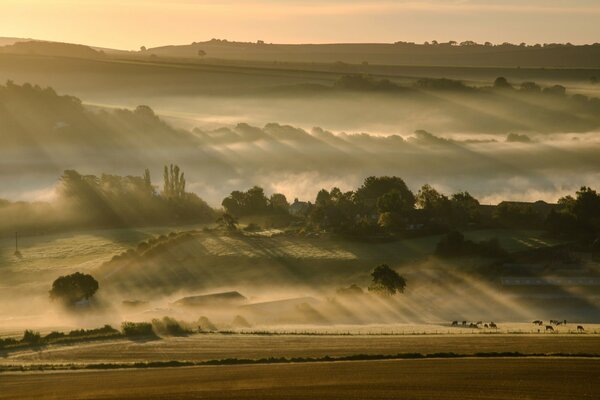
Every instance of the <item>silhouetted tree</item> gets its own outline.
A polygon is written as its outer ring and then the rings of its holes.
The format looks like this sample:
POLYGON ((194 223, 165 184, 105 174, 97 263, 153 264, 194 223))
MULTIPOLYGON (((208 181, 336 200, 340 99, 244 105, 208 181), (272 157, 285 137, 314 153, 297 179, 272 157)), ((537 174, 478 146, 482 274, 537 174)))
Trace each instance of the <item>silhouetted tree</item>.
POLYGON ((186 183, 184 173, 180 171, 179 166, 171 164, 170 167, 164 166, 164 180, 163 193, 165 197, 170 198, 181 198, 184 196, 186 183))
POLYGON ((498 77, 494 82, 494 88, 507 89, 511 89, 512 87, 512 85, 508 82, 506 78, 502 77, 498 77))
POLYGON ((272 210, 273 212, 280 213, 287 213, 289 208, 289 204, 287 200, 285 195, 279 193, 275 193, 273 194, 272 194, 269 200, 269 206, 272 210))
POLYGON ((379 198, 388 193, 395 190, 399 198, 398 203, 401 208, 394 211, 402 212, 406 212, 414 209, 415 199, 414 195, 409 189, 406 184, 401 178, 393 176, 392 177, 386 176, 379 177, 371 176, 366 178, 362 186, 357 189, 355 195, 356 200, 370 207, 375 207, 379 198))
POLYGON ((386 264, 383 264, 376 267, 371 274, 372 278, 372 282, 368 289, 370 291, 389 295, 393 295, 397 293, 403 293, 406 286, 406 280, 400 275, 386 264))
POLYGON ((50 292, 50 296, 52 300, 58 300, 68 305, 72 305, 78 301, 91 298, 95 294, 99 287, 98 282, 90 275, 77 272, 73 274, 59 277, 53 283, 50 292))
POLYGON ((416 203, 418 207, 422 209, 427 217, 428 218, 437 222, 442 222, 447 223, 450 218, 452 209, 450 200, 444 195, 440 193, 427 183, 420 189, 416 197, 416 203))

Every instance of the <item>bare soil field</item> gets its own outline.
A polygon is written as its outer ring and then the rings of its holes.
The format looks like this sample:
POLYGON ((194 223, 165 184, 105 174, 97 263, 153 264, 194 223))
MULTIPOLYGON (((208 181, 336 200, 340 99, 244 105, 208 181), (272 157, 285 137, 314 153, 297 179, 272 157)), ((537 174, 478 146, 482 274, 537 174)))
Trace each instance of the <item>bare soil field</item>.
POLYGON ((482 335, 478 334, 472 335, 340 336, 262 335, 233 335, 207 334, 140 342, 125 340, 64 346, 54 346, 11 353, 0 353, 0 365, 61 364, 122 363, 154 361, 203 361, 232 358, 245 359, 257 359, 273 357, 335 357, 362 354, 376 354, 420 353, 425 354, 451 352, 458 354, 470 354, 492 352, 517 352, 525 354, 576 353, 594 354, 600 352, 600 335, 506 335, 498 334, 482 335))
POLYGON ((38 373, 22 373, 3 375, 0 381, 0 399, 149 399, 232 399, 297 399, 301 398, 324 399, 475 399, 596 399, 600 393, 600 359, 459 359, 451 360, 433 359, 427 360, 375 361, 241 366, 223 366, 82 372, 38 373))

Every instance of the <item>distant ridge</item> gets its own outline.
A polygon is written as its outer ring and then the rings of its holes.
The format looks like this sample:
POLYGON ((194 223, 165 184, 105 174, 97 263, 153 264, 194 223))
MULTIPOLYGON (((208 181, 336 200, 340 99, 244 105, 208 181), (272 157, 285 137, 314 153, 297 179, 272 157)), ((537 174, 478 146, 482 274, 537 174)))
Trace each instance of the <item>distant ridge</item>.
POLYGON ((17 41, 11 44, 0 47, 0 53, 35 55, 41 55, 65 57, 92 58, 102 57, 104 53, 100 51, 97 51, 88 46, 76 44, 56 42, 51 42, 32 40, 28 40, 24 41, 17 41))
POLYGON ((232 42, 225 40, 214 39, 204 42, 196 42, 186 45, 172 45, 152 48, 140 51, 140 54, 171 57, 233 59, 255 61, 304 62, 318 62, 327 63, 338 62, 355 64, 366 63, 394 65, 465 66, 493 67, 582 67, 587 68, 600 67, 600 43, 588 45, 555 44, 533 45, 518 45, 505 43, 500 45, 480 44, 473 42, 464 42, 460 44, 454 42, 429 44, 418 44, 405 42, 387 43, 296 44, 268 44, 261 41, 255 42, 232 42))
POLYGON ((32 39, 19 38, 7 37, 0 37, 0 46, 6 46, 13 45, 14 43, 26 41, 31 41, 32 39))

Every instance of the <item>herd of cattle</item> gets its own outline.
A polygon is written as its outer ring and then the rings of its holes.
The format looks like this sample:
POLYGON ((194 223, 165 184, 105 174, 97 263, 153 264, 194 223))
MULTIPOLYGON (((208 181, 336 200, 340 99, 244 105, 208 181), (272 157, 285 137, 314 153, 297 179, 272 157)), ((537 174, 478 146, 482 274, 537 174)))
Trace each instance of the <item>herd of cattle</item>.
POLYGON ((483 323, 482 321, 474 322, 476 323, 471 322, 463 321, 459 325, 459 321, 452 321, 451 326, 456 327, 460 326, 465 327, 472 328, 476 329, 483 328, 497 329, 497 326, 493 321, 489 323, 483 323))
MULTIPOLYGON (((462 327, 476 329, 484 328, 485 329, 498 329, 497 325, 493 322, 485 323, 481 321, 475 322, 461 321, 463 322, 456 321, 452 321, 451 326, 454 327, 462 327)), ((550 320, 548 324, 544 324, 544 321, 540 320, 536 320, 531 323, 540 327, 545 326, 545 332, 556 332, 554 326, 567 325, 567 320, 560 321, 558 320, 550 320)), ((582 325, 577 325, 576 331, 580 333, 586 332, 582 325)), ((540 332, 541 327, 538 331, 540 332)))
MULTIPOLYGON (((548 332, 548 331, 552 332, 556 331, 553 325, 557 327, 561 325, 567 325, 567 320, 560 321, 558 320, 550 320, 549 322, 549 326, 548 324, 544 324, 544 321, 540 320, 536 320, 532 322, 532 323, 539 326, 540 327, 545 326, 545 331, 548 332)), ((578 330, 576 331, 581 333, 585 331, 584 327, 581 325, 577 325, 576 329, 578 330)), ((541 329, 538 329, 538 333, 539 331, 541 329)))

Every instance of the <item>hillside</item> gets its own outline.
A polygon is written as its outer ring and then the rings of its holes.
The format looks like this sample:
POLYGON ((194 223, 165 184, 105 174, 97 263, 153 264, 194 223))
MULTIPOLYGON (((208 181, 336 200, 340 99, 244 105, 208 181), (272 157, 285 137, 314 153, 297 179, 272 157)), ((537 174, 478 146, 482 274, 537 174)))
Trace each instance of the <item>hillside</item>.
MULTIPOLYGON (((122 253, 100 267, 97 272, 98 276, 106 285, 131 294, 139 291, 140 295, 146 295, 150 292, 170 293, 181 289, 196 290, 226 287, 255 292, 258 288, 275 284, 282 286, 296 286, 314 290, 368 282, 370 269, 383 262, 396 266, 408 266, 423 260, 433 253, 440 236, 433 236, 383 243, 353 242, 326 236, 319 238, 304 237, 293 234, 282 234, 269 237, 261 236, 230 235, 217 232, 205 232, 191 231, 152 239, 138 245, 136 250, 122 253)), ((499 236, 502 246, 512 251, 551 245, 553 242, 543 238, 540 232, 530 231, 488 231, 471 232, 468 236, 481 240, 499 236)), ((415 272, 409 266, 408 271, 415 272)))
POLYGON ((523 46, 507 44, 501 45, 480 45, 469 43, 462 45, 453 45, 449 43, 433 44, 419 44, 400 42, 392 44, 374 43, 356 44, 352 43, 330 44, 277 44, 237 42, 215 39, 205 42, 197 42, 187 45, 176 45, 152 48, 142 52, 162 56, 196 58, 208 57, 212 58, 262 61, 330 63, 337 62, 356 64, 366 63, 392 65, 466 66, 491 67, 591 67, 598 68, 600 64, 600 44, 579 46, 567 45, 523 46))
POLYGON ((40 55, 66 57, 87 58, 93 58, 102 57, 104 54, 89 47, 84 45, 57 42, 35 41, 29 40, 31 41, 13 41, 13 43, 0 47, 0 53, 30 55, 40 55))
POLYGON ((9 46, 14 44, 18 42, 27 41, 32 40, 30 39, 17 38, 9 37, 0 37, 0 46, 9 46))

